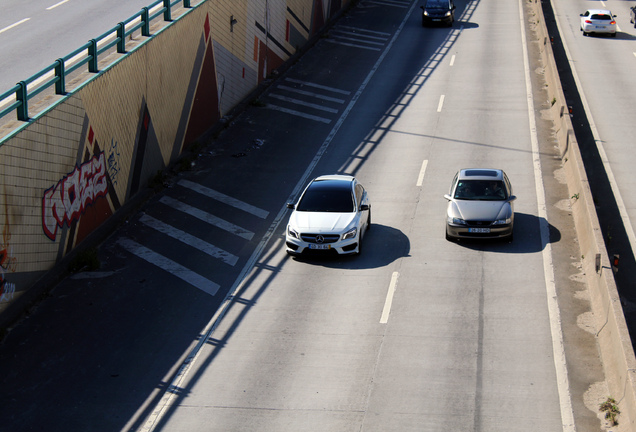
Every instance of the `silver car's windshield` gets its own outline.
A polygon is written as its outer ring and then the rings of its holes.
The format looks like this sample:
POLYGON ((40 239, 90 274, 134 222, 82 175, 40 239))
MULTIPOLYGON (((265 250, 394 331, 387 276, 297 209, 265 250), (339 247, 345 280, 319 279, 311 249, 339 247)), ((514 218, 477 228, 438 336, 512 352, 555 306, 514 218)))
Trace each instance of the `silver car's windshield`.
POLYGON ((460 180, 457 185, 453 198, 463 200, 487 200, 494 201, 507 199, 507 195, 502 181, 488 180, 460 180))

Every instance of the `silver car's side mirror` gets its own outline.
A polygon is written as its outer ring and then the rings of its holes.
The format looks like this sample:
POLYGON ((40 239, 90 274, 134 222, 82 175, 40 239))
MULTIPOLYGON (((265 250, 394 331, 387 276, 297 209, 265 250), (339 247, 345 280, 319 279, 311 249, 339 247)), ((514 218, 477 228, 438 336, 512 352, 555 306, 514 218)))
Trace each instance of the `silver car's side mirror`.
POLYGON ((448 194, 445 194, 444 197, 446 199, 450 201, 451 199, 452 201, 452 197, 448 194))
POLYGON ((511 202, 517 199, 518 198, 514 195, 511 195, 508 199, 509 202, 511 202))

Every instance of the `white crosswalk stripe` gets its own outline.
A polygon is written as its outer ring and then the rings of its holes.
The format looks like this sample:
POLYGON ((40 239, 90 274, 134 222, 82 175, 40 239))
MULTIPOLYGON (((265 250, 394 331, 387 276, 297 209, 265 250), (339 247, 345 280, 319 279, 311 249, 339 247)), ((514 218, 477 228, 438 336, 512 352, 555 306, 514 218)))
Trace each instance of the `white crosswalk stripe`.
POLYGON ((228 264, 234 266, 239 258, 232 254, 206 242, 201 239, 152 217, 148 215, 143 215, 139 220, 146 225, 175 239, 198 249, 203 252, 228 264))
MULTIPOLYGON (((152 213, 154 209, 152 207, 139 217, 139 222, 149 229, 142 234, 137 230, 117 241, 118 245, 134 255, 156 266, 195 287, 214 296, 221 286, 193 270, 178 262, 193 262, 192 267, 209 267, 209 263, 214 266, 214 260, 230 266, 235 266, 241 258, 187 231, 189 227, 187 220, 180 216, 176 220, 183 220, 183 226, 177 227, 175 223, 168 223, 152 213), (174 260, 170 256, 184 250, 183 247, 174 248, 174 240, 184 244, 214 259, 179 257, 174 260), (142 241, 136 238, 144 235, 150 240, 142 241), (161 238, 159 242, 155 239, 159 236, 166 236, 170 241, 161 238)), ((224 236, 219 237, 219 241, 224 242, 232 247, 241 248, 240 241, 251 241, 254 236, 253 232, 170 196, 164 196, 159 199, 159 203, 170 208, 157 207, 159 215, 172 213, 173 217, 180 212, 187 214, 231 234, 236 237, 224 236), (237 246, 236 236, 240 239, 237 246)), ((177 185, 211 199, 225 204, 224 214, 236 210, 264 220, 270 215, 267 211, 192 181, 181 178, 177 185)), ((241 220, 245 220, 245 216, 241 216, 241 220)))
POLYGON ((188 214, 214 226, 248 240, 252 240, 254 233, 220 218, 190 205, 170 197, 164 196, 159 201, 171 207, 184 213, 188 214))
POLYGON ((295 116, 327 124, 331 123, 331 118, 326 116, 330 114, 337 114, 346 100, 336 96, 343 95, 347 96, 351 93, 345 90, 310 82, 289 78, 285 78, 285 84, 278 84, 274 90, 268 94, 269 101, 266 106, 267 108, 295 116), (277 102, 272 102, 273 98, 277 102))
POLYGON ((161 268, 186 282, 207 293, 214 296, 218 290, 220 286, 204 277, 175 262, 128 238, 121 238, 117 242, 127 250, 142 259, 161 268))

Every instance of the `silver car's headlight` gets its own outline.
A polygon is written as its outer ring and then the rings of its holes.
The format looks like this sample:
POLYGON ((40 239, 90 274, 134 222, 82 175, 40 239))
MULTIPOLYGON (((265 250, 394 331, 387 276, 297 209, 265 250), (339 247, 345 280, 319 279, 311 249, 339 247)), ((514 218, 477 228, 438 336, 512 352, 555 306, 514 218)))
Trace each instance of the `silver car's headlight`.
POLYGON ((450 16, 451 14, 450 10, 449 12, 448 10, 445 14, 445 16, 450 16))
POLYGON ((466 223, 463 219, 454 217, 447 217, 447 220, 448 224, 455 225, 466 225, 466 223))
POLYGON ((429 14, 426 10, 425 12, 424 10, 423 15, 428 16, 429 14))
POLYGON ((300 238, 299 233, 293 229, 290 225, 288 225, 287 230, 288 235, 291 237, 298 239, 300 238))
POLYGON ((343 240, 344 240, 355 237, 357 232, 357 228, 354 228, 344 233, 343 238, 342 236, 343 240))
POLYGON ((492 225, 506 225, 511 223, 511 218, 507 218, 505 219, 500 219, 493 222, 492 225))

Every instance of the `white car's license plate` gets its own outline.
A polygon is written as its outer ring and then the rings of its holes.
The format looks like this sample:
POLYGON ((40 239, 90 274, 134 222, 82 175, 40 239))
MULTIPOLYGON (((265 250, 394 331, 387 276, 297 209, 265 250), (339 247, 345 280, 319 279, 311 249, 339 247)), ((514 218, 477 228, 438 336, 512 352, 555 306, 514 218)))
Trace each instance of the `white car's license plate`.
POLYGON ((311 249, 325 250, 330 249, 330 245, 328 244, 310 244, 309 247, 311 249))
POLYGON ((602 25, 598 26, 600 25, 595 26, 596 29, 606 29, 606 26, 602 25))
POLYGON ((469 228, 469 232, 472 233, 490 233, 490 228, 469 228))

